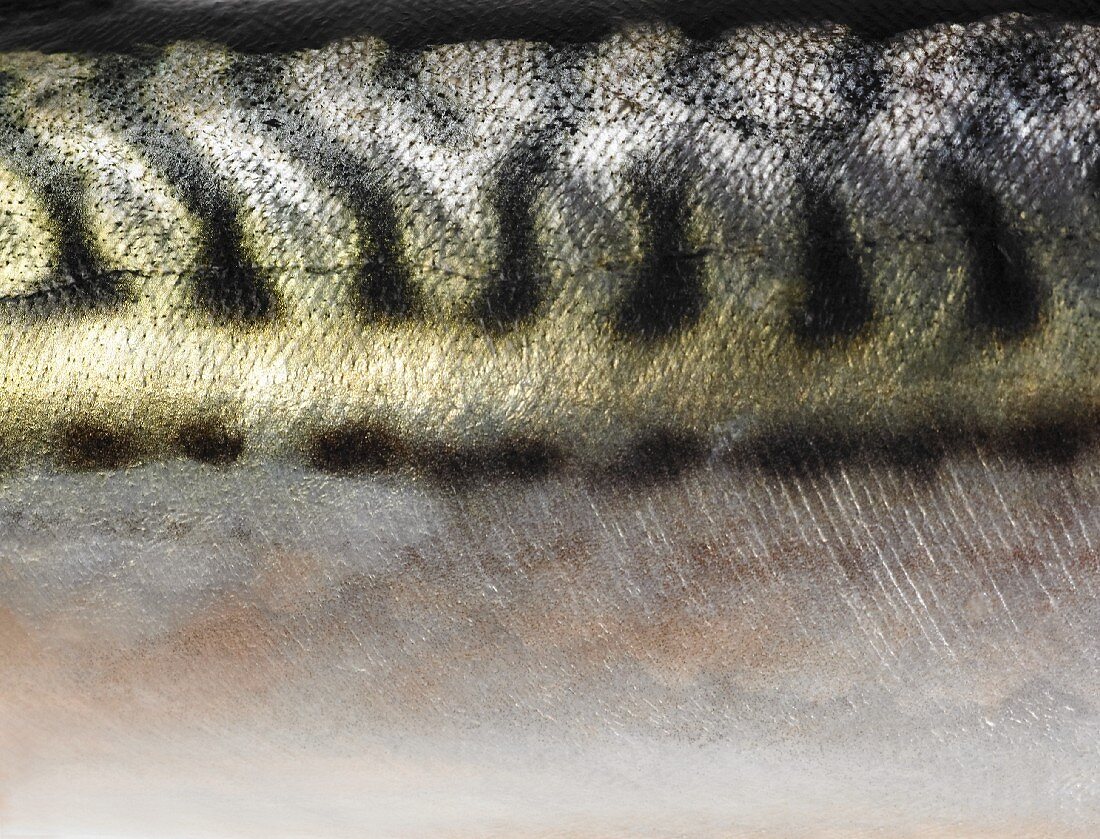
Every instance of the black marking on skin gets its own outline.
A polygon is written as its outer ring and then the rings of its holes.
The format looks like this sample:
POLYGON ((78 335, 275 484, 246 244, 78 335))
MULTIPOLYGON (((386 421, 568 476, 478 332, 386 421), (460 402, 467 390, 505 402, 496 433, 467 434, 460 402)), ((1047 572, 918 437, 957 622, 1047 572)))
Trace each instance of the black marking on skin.
POLYGON ((1037 417, 1007 430, 993 431, 941 423, 930 419, 926 426, 917 430, 881 433, 846 431, 817 427, 779 429, 732 450, 727 460, 734 466, 753 465, 774 476, 786 479, 812 479, 826 477, 840 469, 861 466, 878 469, 890 468, 916 481, 926 482, 934 479, 945 458, 972 455, 980 451, 1007 456, 1032 469, 1053 469, 1070 467, 1083 451, 1097 443, 1100 424, 1093 416, 1037 417))
POLYGON ((975 76, 985 77, 985 82, 958 135, 958 148, 973 155, 988 156, 998 134, 1014 135, 1017 129, 1012 125, 1023 110, 1028 120, 1034 116, 1049 117, 1065 106, 1070 94, 1069 84, 1055 58, 1056 49, 1050 32, 1036 29, 1034 21, 1026 21, 998 38, 985 38, 962 48, 963 55, 973 64, 975 76))
POLYGON ((740 92, 729 82, 725 70, 719 66, 718 46, 721 42, 710 37, 703 40, 687 40, 677 56, 668 63, 665 75, 665 94, 676 98, 702 110, 711 118, 720 123, 731 126, 744 138, 758 137, 767 132, 764 126, 751 115, 740 92))
POLYGON ((528 438, 507 438, 494 443, 463 447, 443 445, 428 446, 420 452, 417 458, 417 470, 436 480, 449 485, 461 485, 482 481, 513 480, 528 481, 544 477, 562 463, 561 453, 552 445, 528 438))
POLYGON ((375 80, 399 99, 411 107, 418 120, 423 122, 430 142, 448 143, 464 130, 463 118, 452 102, 448 101, 443 93, 424 83, 415 71, 415 66, 422 57, 423 51, 398 48, 390 46, 376 71, 375 80))
POLYGON ((824 477, 842 468, 860 465, 893 469, 918 481, 927 482, 936 476, 941 462, 950 454, 971 450, 981 439, 980 435, 932 422, 920 431, 876 433, 843 432, 835 429, 818 428, 780 429, 731 451, 729 461, 735 465, 752 465, 774 476, 791 479, 810 479, 824 477))
MULTIPOLYGON (((365 260, 361 288, 362 311, 371 318, 402 319, 419 316, 424 306, 403 252, 396 209, 378 164, 369 165, 344 149, 340 143, 288 105, 273 83, 283 71, 281 60, 271 57, 238 59, 229 74, 246 104, 252 108, 269 108, 272 116, 264 121, 294 158, 308 163, 324 182, 340 185, 375 252, 365 260)), ((542 286, 533 204, 550 165, 550 158, 559 138, 575 131, 579 116, 585 109, 588 96, 578 83, 584 60, 592 54, 588 47, 567 47, 550 53, 542 70, 552 90, 548 122, 519 144, 498 166, 499 173, 492 197, 500 232, 500 262, 496 279, 473 305, 471 317, 489 331, 503 331, 531 317, 540 305, 542 286)), ((397 50, 388 54, 377 76, 400 89, 412 86, 423 92, 408 68, 416 61, 416 53, 397 50)))
POLYGON ((703 280, 703 261, 706 251, 693 250, 689 241, 689 205, 679 162, 671 161, 661 170, 653 162, 642 166, 632 175, 631 193, 638 207, 641 225, 642 263, 616 318, 615 327, 620 334, 648 341, 663 339, 690 326, 699 319, 706 302, 703 280))
POLYGON ((104 424, 88 420, 71 423, 62 430, 57 443, 57 456, 58 464, 73 471, 114 470, 136 465, 148 454, 147 445, 135 434, 110 428, 104 424))
MULTIPOLYGON (((87 190, 78 177, 56 162, 44 159, 37 143, 32 141, 27 126, 5 109, 0 109, 0 136, 6 137, 9 150, 8 161, 29 181, 43 205, 57 239, 60 261, 52 281, 46 281, 41 289, 18 295, 0 297, 0 305, 17 306, 29 315, 47 317, 63 312, 76 312, 105 308, 130 299, 132 290, 122 271, 108 271, 89 229, 84 206, 87 190)), ((0 97, 19 82, 6 74, 0 74, 0 97)))
POLYGON ((1069 88, 1058 63, 1054 59, 1055 45, 1052 41, 1050 33, 1029 28, 1013 32, 1002 42, 989 44, 986 60, 991 64, 991 85, 1003 84, 1014 99, 1023 107, 1037 107, 1045 113, 1052 113, 1064 106, 1068 98, 1069 88))
POLYGON ((1096 419, 1080 416, 1066 416, 1034 420, 1005 435, 1005 447, 1010 455, 1032 468, 1064 468, 1070 466, 1084 450, 1095 444, 1098 434, 1098 423, 1096 419))
MULTIPOLYGON (((721 461, 735 468, 753 467, 782 480, 821 480, 847 468, 891 469, 917 482, 933 481, 946 457, 997 455, 1009 457, 1030 469, 1070 469, 1080 454, 1100 441, 1100 421, 1094 414, 1042 416, 996 431, 941 424, 932 419, 920 430, 877 432, 846 431, 822 426, 780 428, 732 447, 721 461)), ((565 452, 549 442, 526 436, 505 436, 491 443, 463 444, 412 442, 379 422, 360 419, 321 429, 303 439, 302 455, 310 467, 333 475, 358 476, 402 472, 454 487, 506 480, 529 481, 546 477, 572 463, 565 452)), ((636 437, 613 462, 588 473, 596 480, 646 487, 676 478, 707 463, 710 449, 704 436, 683 428, 657 427, 636 437)), ((56 439, 55 460, 59 466, 75 471, 112 470, 136 465, 163 450, 153 444, 147 433, 117 429, 96 420, 80 420, 64 425, 56 439)), ((243 435, 214 420, 199 420, 176 429, 169 449, 206 464, 225 467, 237 462, 244 449, 243 435)))
POLYGON ((968 270, 970 287, 967 302, 968 317, 973 328, 989 331, 1000 340, 1015 340, 1027 335, 1038 326, 1046 293, 1032 271, 1023 241, 1013 230, 1000 203, 992 193, 959 166, 948 166, 945 181, 952 187, 954 205, 967 242, 970 254, 968 270))
POLYGON ((421 302, 401 245, 397 214, 392 200, 380 184, 369 185, 352 180, 344 182, 366 237, 372 244, 372 254, 363 260, 358 283, 359 310, 368 317, 390 320, 405 320, 419 313, 421 302))
POLYGON ((550 165, 546 148, 538 141, 523 144, 503 160, 493 196, 493 206, 499 224, 500 252, 499 273, 475 306, 474 316, 487 330, 498 331, 512 327, 533 315, 539 305, 544 282, 540 257, 534 206, 540 190, 545 186, 546 174, 550 165))
POLYGON ((870 448, 871 461, 878 460, 924 482, 931 481, 938 471, 941 463, 952 449, 958 447, 963 436, 953 430, 942 430, 937 434, 929 430, 908 435, 892 435, 878 441, 870 448))
POLYGON ((306 440, 304 452, 308 463, 314 468, 334 474, 355 475, 407 470, 447 485, 456 486, 495 480, 533 480, 547 475, 563 462, 561 452, 551 444, 526 437, 508 437, 489 443, 460 446, 426 443, 413 444, 382 424, 369 421, 353 421, 315 432, 306 440))
POLYGON ((408 461, 408 450, 403 440, 379 423, 364 420, 347 422, 319 431, 308 438, 305 447, 306 458, 311 467, 330 473, 350 475, 385 471, 393 469, 408 461))
POLYGON ((535 139, 530 143, 550 148, 563 138, 575 135, 582 117, 586 115, 591 107, 592 91, 591 83, 586 79, 586 70, 597 56, 597 44, 560 44, 545 54, 546 65, 535 71, 540 78, 550 81, 551 97, 548 109, 552 115, 550 120, 537 131, 535 139))
POLYGON ((147 55, 139 58, 117 56, 100 59, 97 80, 92 86, 106 115, 126 111, 128 120, 124 134, 170 183, 188 210, 199 221, 202 243, 201 264, 191 277, 194 300, 199 306, 223 323, 253 324, 270 319, 276 314, 277 304, 274 292, 260 267, 245 253, 238 208, 220 183, 220 179, 191 147, 187 140, 168 126, 168 120, 147 110, 141 103, 139 93, 142 84, 151 79, 157 58, 147 55))
MULTIPOLYGON (((752 445, 747 452, 749 461, 754 462, 763 470, 774 474, 799 478, 808 477, 829 471, 841 464, 852 459, 859 450, 858 439, 840 435, 803 432, 779 432, 752 445)), ((738 455, 743 457, 746 453, 739 450, 738 455)))
POLYGON ((551 91, 546 109, 550 116, 512 149, 497 166, 497 176, 492 192, 493 211, 499 226, 499 256, 498 275, 473 307, 473 318, 492 333, 516 326, 534 316, 542 301, 545 279, 537 232, 535 205, 541 190, 545 187, 554 156, 561 143, 576 134, 580 121, 590 106, 591 91, 583 79, 585 64, 595 55, 592 46, 565 45, 544 55, 545 64, 536 71, 551 91))
POLYGON ((88 229, 84 211, 70 190, 55 182, 39 186, 38 196, 42 200, 59 244, 60 262, 53 281, 45 283, 43 288, 20 295, 0 298, 0 304, 18 306, 30 315, 48 317, 63 313, 74 313, 106 309, 132 298, 132 290, 123 272, 106 270, 88 229))
POLYGON ((883 64, 883 43, 876 39, 869 39, 855 36, 845 40, 834 61, 834 81, 837 95, 846 103, 852 115, 853 127, 863 123, 884 106, 887 101, 886 69, 883 64))
POLYGON ((237 461, 244 450, 244 436, 216 421, 206 420, 186 424, 177 429, 174 440, 174 447, 182 454, 201 463, 218 466, 227 466, 237 461))
MULTIPOLYGON (((1087 179, 1090 186, 1093 200, 1100 206, 1100 155, 1098 155, 1087 174, 1087 179)), ((1100 147, 1100 140, 1096 143, 1100 147)))
POLYGON ((674 479, 704 461, 709 450, 703 437, 689 430, 672 428, 654 428, 636 438, 622 455, 611 465, 610 476, 613 480, 631 482, 644 486, 674 479))
POLYGON ((798 339, 817 350, 853 339, 866 327, 873 317, 874 308, 844 212, 835 199, 824 187, 804 177, 806 238, 804 262, 805 300, 793 315, 793 327, 798 339))
POLYGON ((1046 33, 1029 28, 1009 32, 1007 38, 973 47, 971 59, 983 66, 988 79, 977 107, 959 134, 956 148, 942 153, 941 177, 953 194, 954 210, 969 248, 967 315, 972 328, 990 333, 999 341, 1016 341, 1038 328, 1048 291, 1035 275, 1023 239, 1013 228, 1008 213, 994 193, 972 171, 987 167, 984 158, 997 149, 996 134, 1005 130, 1015 108, 1036 109, 1050 114, 1064 105, 1069 91, 1053 59, 1052 45, 1046 33))
POLYGON ((242 57, 233 64, 227 77, 247 106, 270 114, 263 122, 291 157, 309 167, 321 183, 336 185, 356 216, 363 249, 356 291, 357 310, 371 320, 400 321, 418 316, 423 305, 402 246, 399 221, 393 197, 385 186, 379 169, 364 162, 287 104, 277 86, 277 80, 284 70, 283 60, 273 57, 242 57))

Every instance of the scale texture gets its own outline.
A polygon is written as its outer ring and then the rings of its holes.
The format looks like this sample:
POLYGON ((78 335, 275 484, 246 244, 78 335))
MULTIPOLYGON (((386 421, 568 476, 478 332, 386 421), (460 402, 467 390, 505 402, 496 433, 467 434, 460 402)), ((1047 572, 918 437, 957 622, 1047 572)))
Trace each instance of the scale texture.
POLYGON ((1098 388, 1100 29, 1008 16, 968 25, 943 25, 872 43, 841 27, 754 26, 701 42, 655 25, 568 47, 501 41, 407 51, 368 38, 279 57, 246 57, 205 45, 181 44, 137 56, 10 55, 2 60, 5 217, 0 278, 0 329, 12 351, 0 360, 7 438, 14 448, 80 465, 108 465, 179 452, 210 458, 276 454, 334 468, 421 467, 444 456, 536 471, 560 460, 604 464, 633 458, 659 439, 688 454, 787 436, 909 436, 924 428, 959 428, 986 435, 1092 418, 1098 388))
MULTIPOLYGON (((781 0, 775 14, 730 5, 732 27, 678 6, 671 22, 609 19, 589 37, 464 39, 466 31, 508 29, 483 5, 474 22, 400 11, 280 0, 264 18, 254 0, 175 2, 77 1, 11 12, 0 2, 0 760, 0 836, 222 839, 409 837, 723 837, 727 839, 1089 839, 1100 832, 1100 40, 1095 13, 986 14, 981 0, 952 17, 905 3, 894 26, 852 1, 829 24, 803 13, 818 2, 781 0)), ((537 32, 546 18, 510 1, 499 12, 537 32)), ((579 8, 574 28, 585 33, 598 10, 579 8)))

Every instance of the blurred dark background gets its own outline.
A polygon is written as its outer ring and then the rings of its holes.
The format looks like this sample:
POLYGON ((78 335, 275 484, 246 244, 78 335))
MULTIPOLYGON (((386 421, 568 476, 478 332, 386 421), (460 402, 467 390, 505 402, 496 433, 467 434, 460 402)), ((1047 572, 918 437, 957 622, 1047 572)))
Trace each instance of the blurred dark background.
POLYGON ((314 47, 340 37, 369 31, 405 47, 478 38, 517 37, 566 41, 591 39, 627 21, 662 20, 673 22, 697 37, 708 37, 734 24, 765 20, 828 20, 848 24, 873 37, 945 20, 966 20, 1013 11, 1077 19, 1100 20, 1100 0, 383 0, 376 2, 349 0, 0 0, 0 49, 36 49, 52 51, 124 50, 181 39, 208 39, 250 52, 314 47))

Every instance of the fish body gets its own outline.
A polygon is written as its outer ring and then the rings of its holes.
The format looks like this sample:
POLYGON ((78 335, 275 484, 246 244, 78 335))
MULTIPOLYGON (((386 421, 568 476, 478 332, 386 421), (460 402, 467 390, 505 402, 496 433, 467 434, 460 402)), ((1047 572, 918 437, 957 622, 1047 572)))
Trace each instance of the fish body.
POLYGON ((187 438, 227 441, 224 450, 357 467, 409 465, 451 450, 600 464, 630 458, 640 442, 661 435, 700 452, 788 435, 911 435, 926 427, 960 427, 984 434, 1093 416, 1097 407, 1097 123, 1100 106, 1096 29, 1017 16, 920 30, 873 42, 841 26, 758 25, 699 42, 669 27, 637 27, 584 46, 500 40, 408 51, 363 38, 278 57, 246 56, 205 44, 180 44, 139 56, 9 55, 4 61, 5 176, 11 197, 0 307, 11 353, 4 361, 8 438, 31 453, 77 462, 187 454, 187 438))
POLYGON ((720 27, 638 21, 582 39, 497 38, 430 45, 361 31, 277 51, 170 38, 124 50, 6 51, 0 61, 0 836, 331 837, 394 836, 1091 837, 1100 826, 1100 554, 1100 455, 1094 442, 1100 394, 1100 32, 1088 16, 967 15, 881 31, 787 14, 720 27))

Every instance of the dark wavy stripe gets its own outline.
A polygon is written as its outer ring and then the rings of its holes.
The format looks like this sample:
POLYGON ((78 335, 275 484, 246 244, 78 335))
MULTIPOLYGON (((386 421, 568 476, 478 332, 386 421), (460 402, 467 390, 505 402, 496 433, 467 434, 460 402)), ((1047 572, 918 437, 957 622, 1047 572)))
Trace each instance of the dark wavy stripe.
POLYGON ((687 193, 689 180, 684 171, 682 155, 673 155, 668 158, 642 164, 632 175, 630 193, 637 205, 641 222, 642 262, 617 315, 615 326, 621 334, 645 340, 658 340, 690 326, 698 320, 706 303, 703 276, 705 251, 694 247, 690 241, 688 228, 690 208, 687 193))
POLYGON ((338 191, 356 217, 364 247, 361 253, 356 298, 358 310, 366 319, 398 321, 420 316, 422 307, 421 295, 413 279, 402 241, 394 199, 385 182, 386 165, 361 159, 287 101, 277 81, 285 68, 280 59, 241 57, 234 64, 227 76, 243 106, 261 111, 265 118, 261 123, 287 154, 304 165, 316 180, 338 191))
POLYGON ((172 186, 190 214, 199 222, 202 245, 199 265, 189 279, 195 304, 217 321, 247 325, 268 319, 275 314, 277 304, 274 291, 261 269, 244 249, 239 210, 213 169, 165 119, 147 111, 140 101, 139 90, 155 68, 155 57, 147 54, 137 58, 115 57, 101 60, 93 88, 105 116, 125 119, 124 136, 172 186))
POLYGON ((955 169, 947 178, 953 189, 955 207, 970 252, 967 309, 970 322, 976 329, 989 331, 1001 340, 1018 339, 1038 327, 1047 291, 1032 270, 1025 243, 1008 222, 1005 211, 994 194, 976 179, 963 170, 955 169))
POLYGON ((837 200, 827 189, 810 179, 802 178, 805 204, 805 250, 803 260, 803 281, 805 285, 805 299, 793 316, 792 325, 798 338, 811 347, 821 348, 855 338, 870 321, 875 311, 854 240, 848 226, 848 220, 837 200))
MULTIPOLYGON (((263 122, 290 156, 306 164, 317 180, 339 190, 356 216, 372 251, 365 253, 361 297, 364 313, 370 317, 409 318, 421 315, 421 296, 409 269, 392 195, 385 183, 391 164, 361 159, 287 101, 277 81, 284 68, 279 58, 242 56, 229 74, 243 105, 267 115, 263 122)), ((529 130, 495 168, 495 180, 488 192, 499 225, 498 262, 483 294, 473 303, 471 315, 475 322, 493 333, 509 329, 536 314, 545 288, 545 268, 539 253, 534 206, 540 190, 546 185, 555 150, 587 106, 587 94, 580 83, 580 73, 591 52, 577 47, 553 51, 537 74, 551 91, 543 122, 529 130)), ((426 129, 435 142, 446 142, 463 123, 465 117, 449 104, 444 107, 429 92, 417 89, 410 68, 416 57, 407 51, 393 51, 379 70, 380 83, 395 95, 407 97, 415 112, 424 116, 426 129)))
POLYGON ((545 284, 545 272, 539 253, 534 205, 539 191, 545 186, 550 164, 548 147, 537 140, 522 143, 502 161, 493 191, 493 203, 499 226, 499 265, 495 276, 475 307, 474 317, 491 331, 500 331, 513 326, 533 315, 540 303, 545 284))
MULTIPOLYGON (((971 252, 968 309, 972 324, 1005 339, 1021 336, 1038 324, 1046 291, 1029 264, 1025 245, 992 192, 974 175, 1000 129, 997 119, 1006 95, 1025 105, 1060 108, 1068 92, 1052 57, 1049 33, 1026 26, 983 44, 971 59, 985 62, 997 70, 970 123, 959 133, 954 161, 935 174, 946 181, 971 252)), ((161 116, 143 111, 138 93, 155 68, 156 54, 101 59, 98 78, 90 83, 104 114, 174 187, 200 224, 204 248, 199 269, 190 278, 196 304, 215 319, 248 324, 271 317, 278 305, 272 287, 245 249, 236 205, 210 164, 161 116)), ((857 336, 874 315, 874 306, 844 206, 827 184, 833 153, 881 103, 886 94, 878 43, 855 37, 845 39, 833 59, 836 91, 851 104, 851 114, 838 125, 823 125, 807 160, 795 160, 805 197, 804 302, 792 315, 791 327, 803 342, 819 349, 857 336)), ((362 310, 370 318, 400 319, 420 316, 423 304, 410 271, 384 161, 365 162, 305 118, 278 90, 280 59, 244 57, 229 74, 244 107, 254 112, 290 154, 308 165, 318 181, 343 192, 360 222, 369 250, 363 253, 358 296, 362 310)), ((473 318, 492 331, 509 328, 535 314, 546 291, 534 209, 556 151, 589 104, 579 73, 592 52, 575 46, 552 54, 538 75, 553 91, 542 124, 531 127, 497 167, 497 181, 489 191, 500 225, 499 264, 473 309, 473 318)), ((689 192, 695 176, 690 155, 670 146, 632 172, 627 192, 640 215, 643 258, 615 316, 616 330, 626 337, 653 341, 692 325, 705 307, 702 254, 688 242, 689 192)), ((120 275, 105 271, 81 216, 84 196, 79 180, 60 167, 42 165, 10 114, 3 125, 17 164, 36 185, 58 231, 64 254, 57 278, 40 292, 17 299, 35 310, 49 311, 121 299, 127 287, 120 275)), ((700 106, 738 109, 738 91, 719 89, 706 46, 688 47, 671 62, 670 85, 686 94, 698 75, 700 106)), ((415 85, 413 52, 397 50, 383 66, 383 81, 399 93, 415 85)), ((455 109, 439 117, 418 92, 417 105, 444 134, 465 120, 455 109)))
POLYGON ((474 305, 473 316, 484 327, 495 332, 511 328, 533 317, 542 303, 546 288, 546 261, 540 249, 535 206, 540 193, 546 188, 557 153, 570 136, 590 105, 590 91, 582 80, 585 64, 593 58, 592 49, 576 46, 565 46, 550 52, 544 65, 535 70, 535 75, 549 89, 549 101, 543 110, 540 124, 530 127, 497 166, 491 192, 492 205, 499 227, 498 266, 485 292, 474 305))
MULTIPOLYGON (((127 299, 131 291, 130 284, 121 272, 107 270, 89 229, 84 207, 88 197, 88 191, 77 173, 39 148, 18 116, 11 112, 9 103, 0 109, 0 139, 6 150, 6 163, 27 180, 43 204, 58 242, 60 262, 51 278, 47 278, 35 292, 0 298, 0 305, 8 308, 15 307, 31 317, 46 317, 109 307, 127 299)), ((20 82, 4 76, 0 81, 0 96, 6 95, 10 87, 20 82)))

